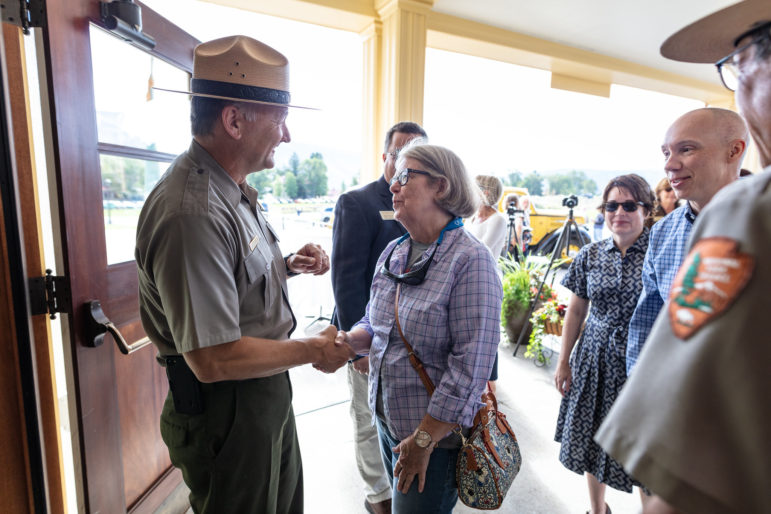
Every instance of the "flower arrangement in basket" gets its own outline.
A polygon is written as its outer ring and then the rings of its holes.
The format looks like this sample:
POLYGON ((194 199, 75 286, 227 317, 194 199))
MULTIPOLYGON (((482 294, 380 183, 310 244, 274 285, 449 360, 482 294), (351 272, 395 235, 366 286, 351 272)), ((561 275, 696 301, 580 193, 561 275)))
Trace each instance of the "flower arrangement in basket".
POLYGON ((545 335, 561 336, 564 318, 567 306, 559 302, 555 293, 543 306, 534 312, 530 320, 533 327, 525 354, 525 358, 534 358, 537 365, 543 365, 548 363, 551 355, 551 349, 544 353, 544 348, 542 342, 545 335))

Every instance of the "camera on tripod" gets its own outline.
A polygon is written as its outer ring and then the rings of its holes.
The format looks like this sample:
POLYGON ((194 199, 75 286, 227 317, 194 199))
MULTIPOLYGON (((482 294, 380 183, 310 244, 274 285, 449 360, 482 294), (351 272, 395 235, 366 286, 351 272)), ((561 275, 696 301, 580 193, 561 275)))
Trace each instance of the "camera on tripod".
POLYGON ((577 196, 575 195, 570 195, 569 197, 565 197, 562 201, 562 205, 571 209, 575 208, 577 206, 578 202, 579 201, 577 196))
POLYGON ((517 203, 513 201, 508 204, 507 211, 507 213, 510 218, 512 218, 518 215, 523 216, 524 216, 524 210, 520 209, 517 208, 517 203))

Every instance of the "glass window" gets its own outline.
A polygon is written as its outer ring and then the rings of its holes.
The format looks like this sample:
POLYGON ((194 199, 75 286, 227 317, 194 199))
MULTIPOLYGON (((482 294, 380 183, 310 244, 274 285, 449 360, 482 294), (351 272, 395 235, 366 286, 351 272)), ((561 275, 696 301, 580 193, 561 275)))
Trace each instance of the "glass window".
POLYGON ((133 260, 134 256, 136 229, 140 211, 146 197, 167 167, 168 163, 100 154, 101 167, 106 248, 108 265, 133 260))
POLYGON ((184 91, 188 89, 189 74, 127 43, 92 25, 90 33, 91 42, 94 92, 99 142, 175 154, 181 153, 188 147, 190 140, 189 99, 187 95, 162 92, 151 89, 153 85, 165 88, 184 91))

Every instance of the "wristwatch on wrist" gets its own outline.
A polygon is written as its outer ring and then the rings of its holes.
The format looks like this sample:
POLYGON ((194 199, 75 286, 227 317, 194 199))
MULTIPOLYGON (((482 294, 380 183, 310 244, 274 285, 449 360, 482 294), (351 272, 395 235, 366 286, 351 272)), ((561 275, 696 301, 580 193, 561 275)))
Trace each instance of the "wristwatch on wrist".
POLYGON ((431 437, 429 433, 423 430, 417 430, 414 437, 414 441, 418 447, 426 449, 432 449, 434 444, 435 444, 431 437))

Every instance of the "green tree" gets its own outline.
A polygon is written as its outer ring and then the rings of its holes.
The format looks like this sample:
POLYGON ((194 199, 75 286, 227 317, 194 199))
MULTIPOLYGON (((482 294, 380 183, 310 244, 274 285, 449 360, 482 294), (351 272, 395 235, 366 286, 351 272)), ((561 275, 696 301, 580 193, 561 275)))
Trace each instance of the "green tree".
POLYGON ((533 172, 524 177, 522 181, 522 186, 528 189, 529 194, 535 196, 539 196, 543 194, 543 177, 540 176, 537 171, 533 171, 533 172))
POLYGON ((271 170, 263 170, 258 172, 249 174, 246 179, 248 184, 258 190, 261 194, 271 191, 271 184, 274 180, 274 175, 271 170))
POLYGON ((297 179, 293 173, 287 173, 284 178, 284 191, 287 196, 292 199, 296 199, 299 198, 298 193, 298 184, 297 179))
POLYGON ((328 190, 327 177, 327 167, 323 160, 323 156, 319 153, 313 153, 310 157, 302 162, 297 176, 298 188, 298 197, 305 198, 321 196, 326 195, 328 190))
POLYGON ((547 180, 549 185, 549 189, 552 194, 559 194, 563 195, 576 194, 595 194, 597 190, 597 186, 594 180, 587 177, 585 172, 581 171, 573 170, 567 173, 551 175, 547 180))
POLYGON ((515 187, 522 187, 523 180, 522 176, 520 172, 516 171, 517 172, 511 172, 503 179, 504 185, 515 187))
POLYGON ((273 194, 277 197, 281 197, 284 193, 284 189, 283 178, 280 176, 276 176, 273 181, 273 194))
POLYGON ((102 181, 104 191, 103 193, 106 198, 121 199, 128 199, 139 198, 143 197, 145 182, 145 163, 139 160, 108 155, 101 155, 100 162, 102 181))
POLYGON ((299 157, 297 153, 293 153, 289 161, 289 167, 288 169, 296 176, 298 175, 300 166, 300 162, 299 157))

